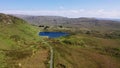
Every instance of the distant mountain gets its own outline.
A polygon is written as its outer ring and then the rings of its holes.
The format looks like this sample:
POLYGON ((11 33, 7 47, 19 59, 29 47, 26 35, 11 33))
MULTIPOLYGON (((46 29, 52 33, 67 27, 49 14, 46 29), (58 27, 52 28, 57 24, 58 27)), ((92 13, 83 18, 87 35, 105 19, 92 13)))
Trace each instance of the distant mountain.
POLYGON ((120 19, 116 18, 118 19, 112 18, 96 18, 99 20, 109 20, 116 21, 120 22, 120 19))
POLYGON ((55 16, 36 16, 22 15, 13 15, 15 16, 23 19, 27 21, 32 24, 37 25, 57 25, 63 23, 64 23, 69 19, 65 17, 55 16))
POLYGON ((110 19, 114 21, 119 21, 120 23, 120 19, 110 19))
POLYGON ((34 16, 20 15, 13 15, 16 16, 25 20, 32 24, 39 26, 40 25, 50 25, 55 26, 56 25, 60 25, 68 27, 81 28, 93 29, 97 29, 100 30, 98 29, 102 30, 100 29, 106 30, 104 29, 108 30, 106 29, 113 30, 120 30, 120 22, 119 21, 104 19, 90 18, 82 18, 84 17, 78 18, 71 18, 56 16, 34 16))

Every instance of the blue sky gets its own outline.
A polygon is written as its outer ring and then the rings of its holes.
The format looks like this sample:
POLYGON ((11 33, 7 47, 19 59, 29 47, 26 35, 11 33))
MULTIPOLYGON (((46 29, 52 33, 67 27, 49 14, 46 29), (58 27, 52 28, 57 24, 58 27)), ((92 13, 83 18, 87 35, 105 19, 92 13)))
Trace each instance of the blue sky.
POLYGON ((120 12, 119 14, 120 6, 120 0, 1 0, 0 3, 0 12, 4 13, 15 14, 19 14, 36 15, 53 15, 58 16, 75 17, 95 17, 112 18, 120 18, 120 12))

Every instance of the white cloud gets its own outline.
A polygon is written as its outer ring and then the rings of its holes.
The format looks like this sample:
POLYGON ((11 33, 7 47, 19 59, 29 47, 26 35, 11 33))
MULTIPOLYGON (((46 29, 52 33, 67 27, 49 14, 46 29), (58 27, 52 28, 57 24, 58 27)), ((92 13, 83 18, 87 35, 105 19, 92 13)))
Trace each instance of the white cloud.
POLYGON ((108 10, 110 11, 102 9, 96 10, 88 10, 80 9, 78 10, 46 10, 32 11, 23 11, 15 10, 11 10, 5 11, 7 10, 1 11, 0 12, 1 13, 14 14, 18 14, 33 15, 49 15, 58 16, 73 17, 92 17, 107 18, 120 18, 120 14, 119 10, 111 10, 113 11, 108 10))

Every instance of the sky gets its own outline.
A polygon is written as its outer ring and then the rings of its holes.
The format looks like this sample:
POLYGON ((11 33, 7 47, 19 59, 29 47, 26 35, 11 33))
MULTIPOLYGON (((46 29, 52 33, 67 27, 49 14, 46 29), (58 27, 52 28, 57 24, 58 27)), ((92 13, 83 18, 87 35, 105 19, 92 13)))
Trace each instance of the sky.
POLYGON ((120 18, 120 0, 0 0, 0 13, 12 14, 16 14, 33 15, 39 16, 42 15, 57 16, 72 17, 70 18, 79 17, 90 17, 107 18, 120 18))

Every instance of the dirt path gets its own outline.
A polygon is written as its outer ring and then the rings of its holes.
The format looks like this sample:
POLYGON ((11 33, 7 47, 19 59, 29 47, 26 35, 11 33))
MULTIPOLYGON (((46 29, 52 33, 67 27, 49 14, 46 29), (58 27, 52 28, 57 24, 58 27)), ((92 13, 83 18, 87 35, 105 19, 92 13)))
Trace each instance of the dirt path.
POLYGON ((50 58, 49 65, 50 63, 50 68, 53 68, 53 55, 54 55, 52 46, 51 46, 46 42, 42 42, 50 48, 50 58))
POLYGON ((52 46, 50 46, 50 50, 51 54, 50 59, 50 68, 53 68, 53 50, 52 46))

